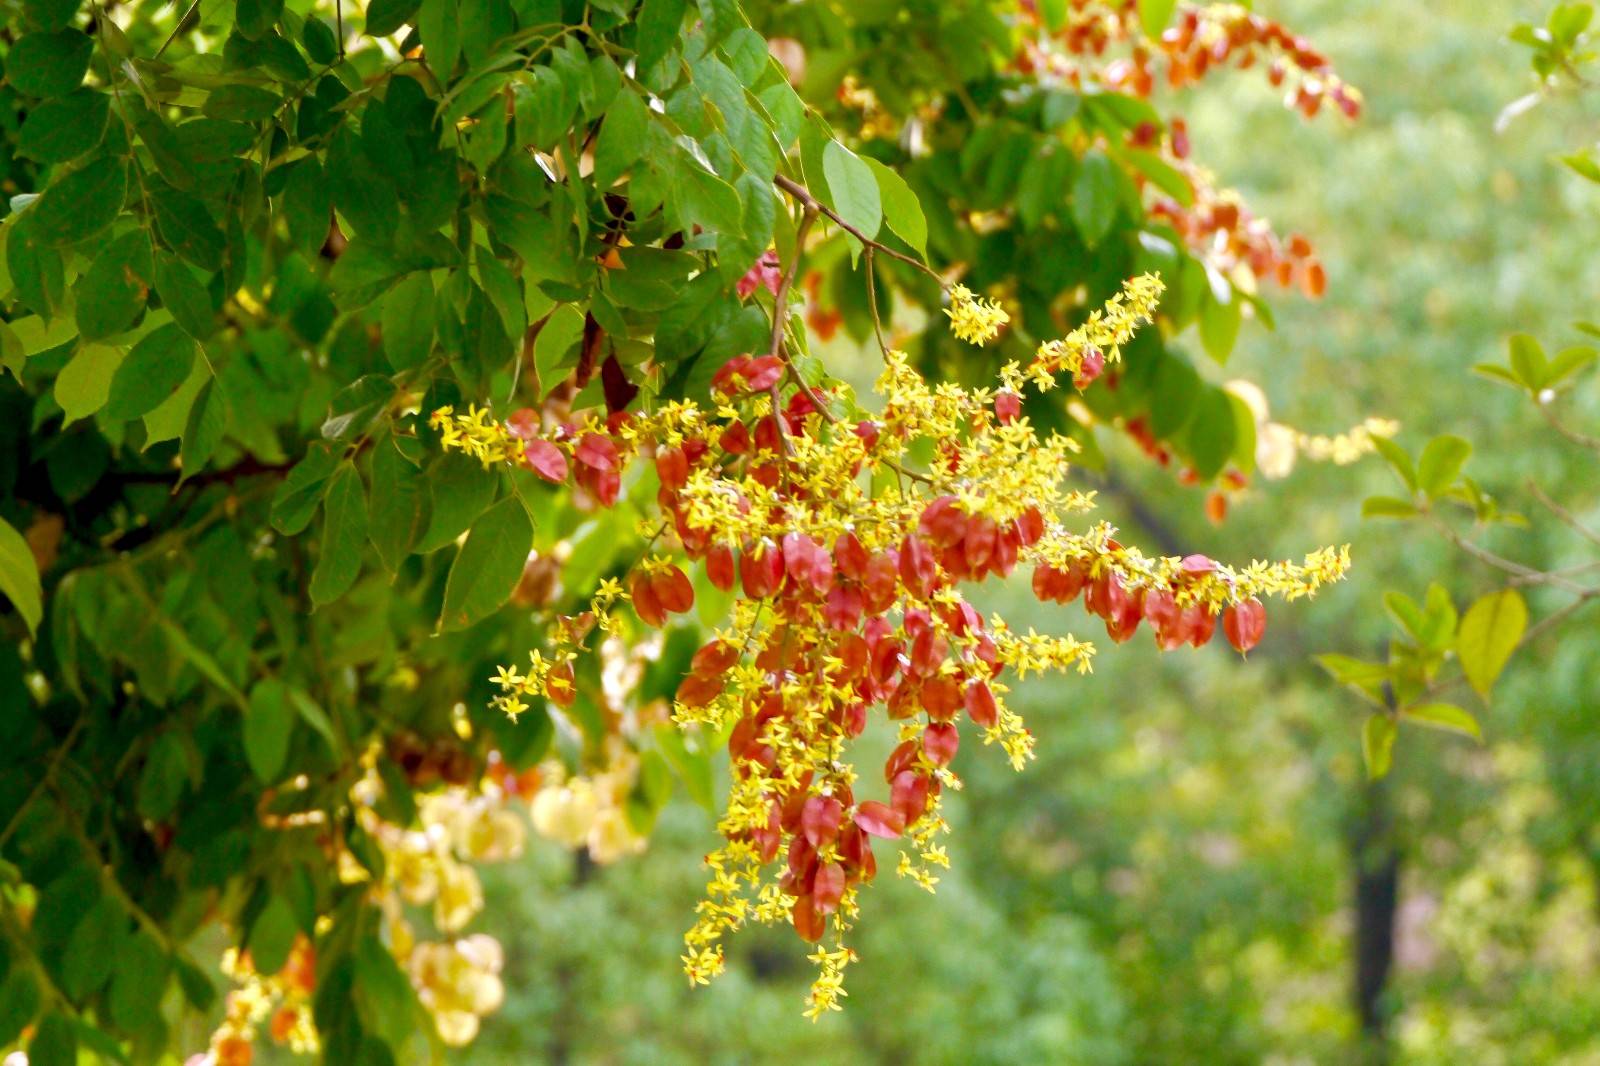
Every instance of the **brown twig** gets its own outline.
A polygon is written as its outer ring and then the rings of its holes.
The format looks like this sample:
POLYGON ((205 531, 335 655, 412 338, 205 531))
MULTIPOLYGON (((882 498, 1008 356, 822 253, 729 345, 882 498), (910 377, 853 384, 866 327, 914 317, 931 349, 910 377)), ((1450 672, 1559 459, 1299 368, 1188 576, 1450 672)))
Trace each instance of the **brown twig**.
POLYGON ((1531 480, 1527 483, 1529 490, 1540 503, 1549 510, 1560 521, 1582 537, 1594 544, 1600 545, 1600 534, 1581 523, 1572 512, 1548 496, 1537 483, 1531 480))
POLYGON ((1591 436, 1572 429, 1558 419, 1547 403, 1536 403, 1541 415, 1550 426, 1569 441, 1579 446, 1595 451, 1600 451, 1600 437, 1591 436))
POLYGON ((919 270, 938 282, 942 288, 945 284, 944 278, 922 261, 891 248, 865 235, 860 229, 846 221, 830 208, 818 200, 805 187, 781 174, 776 174, 773 179, 775 185, 798 201, 807 209, 821 214, 853 236, 866 247, 880 251, 919 270))

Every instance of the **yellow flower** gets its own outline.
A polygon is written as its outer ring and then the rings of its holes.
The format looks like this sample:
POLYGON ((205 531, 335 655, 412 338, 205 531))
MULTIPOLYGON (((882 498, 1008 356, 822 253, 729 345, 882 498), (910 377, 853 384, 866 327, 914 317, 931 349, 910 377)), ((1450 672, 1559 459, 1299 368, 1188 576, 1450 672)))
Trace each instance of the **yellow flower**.
POLYGON ((951 306, 944 311, 950 319, 952 332, 961 340, 981 346, 996 338, 1001 328, 1009 322, 1009 316, 996 301, 979 298, 963 285, 955 283, 950 290, 951 306))

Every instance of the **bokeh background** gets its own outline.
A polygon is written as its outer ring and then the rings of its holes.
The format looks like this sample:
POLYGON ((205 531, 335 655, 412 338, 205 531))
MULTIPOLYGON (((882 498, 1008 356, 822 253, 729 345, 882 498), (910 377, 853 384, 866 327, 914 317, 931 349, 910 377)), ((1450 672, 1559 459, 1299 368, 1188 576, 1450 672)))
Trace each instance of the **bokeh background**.
MULTIPOLYGON (((668 807, 646 854, 600 869, 537 837, 519 862, 487 869, 486 929, 506 943, 507 1000, 462 1063, 1348 1063, 1600 1063, 1600 635, 1591 617, 1516 659, 1485 716, 1486 743, 1403 729, 1390 780, 1366 783, 1358 747, 1362 707, 1314 666, 1317 651, 1377 655, 1388 630, 1380 590, 1442 584, 1462 603, 1490 577, 1409 526, 1359 520, 1364 495, 1395 490, 1382 463, 1299 467, 1288 480, 1255 485, 1216 527, 1204 519, 1201 495, 1114 442, 1106 510, 1137 542, 1216 554, 1290 556, 1324 543, 1352 543, 1356 575, 1310 604, 1273 611, 1265 644, 1243 663, 1223 645, 1160 656, 1143 639, 1100 660, 1093 676, 1035 684, 1016 697, 1039 739, 1039 759, 1020 775, 971 743, 955 762, 967 788, 950 802, 953 867, 933 897, 887 874, 865 898, 847 1011, 811 1024, 799 1014, 812 969, 792 935, 760 931, 739 938, 720 982, 691 992, 679 971, 680 936, 704 881, 698 858, 714 841, 711 815, 683 799, 668 807), (1393 923, 1392 971, 1357 1010, 1357 930, 1393 923)), ((1518 510, 1530 477, 1558 497, 1595 496, 1593 459, 1556 440, 1517 397, 1470 374, 1473 362, 1502 357, 1507 334, 1528 329, 1553 349, 1573 341, 1572 320, 1595 315, 1599 191, 1551 161, 1554 154, 1595 140, 1595 110, 1580 96, 1551 101, 1496 133, 1499 109, 1533 87, 1524 54, 1504 36, 1518 18, 1543 19, 1545 5, 1492 0, 1262 0, 1257 7, 1308 34, 1367 95, 1361 123, 1300 122, 1254 74, 1219 78, 1175 106, 1188 114, 1196 152, 1281 230, 1312 235, 1330 271, 1323 301, 1276 299, 1277 330, 1249 322, 1230 365, 1205 370, 1262 382, 1276 417, 1309 432, 1335 433, 1372 414, 1398 419, 1413 450, 1435 432, 1460 432, 1478 445, 1468 472, 1518 510)), ((1578 550, 1550 522, 1492 535, 1490 544, 1537 565, 1556 566, 1578 550)), ((1078 608, 1042 607, 1018 594, 1008 617, 1099 637, 1078 608)), ((836 370, 861 374, 841 349, 836 370)))

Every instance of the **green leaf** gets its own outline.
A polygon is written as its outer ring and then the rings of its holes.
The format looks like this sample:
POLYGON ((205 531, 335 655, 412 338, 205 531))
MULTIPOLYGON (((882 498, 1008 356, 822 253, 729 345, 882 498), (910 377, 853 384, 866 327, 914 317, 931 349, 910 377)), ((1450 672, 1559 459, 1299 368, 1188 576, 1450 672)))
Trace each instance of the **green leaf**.
POLYGON ((534 364, 541 392, 546 394, 566 377, 566 372, 576 363, 566 359, 567 354, 582 335, 585 319, 583 312, 571 304, 563 304, 552 312, 541 328, 534 345, 534 364))
POLYGON ((360 573, 362 550, 368 538, 368 511, 364 484, 358 471, 347 460, 330 480, 323 503, 325 519, 318 560, 311 579, 309 592, 314 606, 320 607, 339 599, 353 585, 360 573))
MULTIPOLYGON (((339 55, 339 42, 333 30, 323 17, 312 15, 307 18, 301 34, 301 40, 307 54, 315 64, 332 65, 339 55)), ((369 5, 368 12, 369 33, 370 32, 371 10, 369 5)))
POLYGON ((1099 148, 1091 150, 1082 157, 1072 189, 1071 212, 1074 223, 1086 246, 1092 249, 1109 233, 1119 214, 1119 175, 1115 164, 1099 148))
POLYGON ((1526 629, 1528 614, 1525 602, 1517 589, 1509 588, 1483 596, 1472 605, 1461 620, 1456 636, 1456 651, 1468 681, 1481 696, 1487 697, 1491 688, 1520 642, 1526 629))
POLYGON ((1435 497, 1446 491, 1457 479, 1463 465, 1472 452, 1472 446, 1468 441, 1457 435, 1440 435, 1428 443, 1418 461, 1417 470, 1417 486, 1430 497, 1435 497))
POLYGON ((93 39, 76 29, 61 29, 51 32, 38 32, 25 35, 12 46, 5 60, 5 78, 18 92, 35 97, 54 97, 67 95, 80 86, 87 71, 93 48, 93 39))
POLYGON ((457 0, 422 0, 418 13, 416 24, 429 59, 429 65, 441 82, 448 83, 460 53, 460 26, 457 0))
POLYGON ((1176 8, 1177 0, 1138 0, 1138 7, 1142 25, 1145 35, 1153 39, 1158 38, 1168 25, 1176 8))
POLYGON ((897 172, 869 156, 865 161, 876 177, 885 221, 894 232, 921 256, 926 257, 927 223, 919 200, 914 191, 897 172))
POLYGON ((1390 438, 1374 436, 1372 440, 1375 449, 1401 478, 1407 487, 1415 491, 1418 486, 1416 470, 1408 453, 1390 438))
POLYGON ((1242 322, 1243 302, 1229 286, 1227 299, 1210 298, 1202 300, 1199 319, 1199 332, 1204 349, 1218 364, 1225 364, 1235 346, 1242 322))
POLYGON ((61 163, 75 159, 95 148, 104 137, 110 111, 108 94, 90 89, 80 89, 62 97, 49 100, 30 110, 17 136, 16 149, 18 154, 45 163, 61 163))
POLYGON ((180 439, 187 425, 195 398, 212 375, 209 366, 202 361, 196 361, 189 375, 175 392, 144 416, 145 440, 144 450, 148 450, 152 445, 166 441, 180 439))
POLYGON ((450 571, 445 590, 440 628, 447 631, 471 626, 496 611, 509 599, 521 576, 532 544, 534 530, 532 521, 520 500, 512 496, 491 508, 476 521, 450 571))
POLYGON ((189 376, 198 348, 194 341, 176 325, 170 323, 154 330, 141 338, 115 370, 105 408, 106 417, 118 421, 127 421, 147 414, 177 392, 189 376))
POLYGON ((1385 777, 1391 768, 1393 747, 1397 731, 1394 720, 1386 714, 1373 714, 1366 720, 1362 734, 1362 751, 1369 778, 1375 780, 1385 777))
POLYGON ((278 678, 269 677, 258 682, 250 693, 242 730, 246 760, 257 779, 264 784, 271 784, 277 781, 286 760, 296 714, 289 703, 286 685, 278 678))
POLYGON ((598 189, 606 189, 641 158, 645 147, 648 109, 639 96, 631 91, 624 91, 619 93, 606 113, 596 145, 593 178, 598 189))
POLYGON ((1481 729, 1475 717, 1463 709, 1453 704, 1434 702, 1403 709, 1400 713, 1402 719, 1430 727, 1458 733, 1482 740, 1481 729))
POLYGON ((52 394, 65 415, 63 426, 93 414, 106 404, 112 379, 125 354, 121 349, 102 344, 83 345, 57 376, 52 394))
POLYGON ((41 1020, 28 1044, 28 1066, 78 1066, 77 1030, 69 1016, 59 1011, 53 1011, 41 1020))
POLYGON ((285 536, 297 535, 308 526, 327 489, 329 480, 338 466, 337 458, 330 449, 323 447, 311 447, 303 459, 293 467, 275 493, 271 509, 271 525, 285 536))
POLYGON ((283 968, 299 930, 293 907, 281 893, 273 893, 252 924, 247 944, 255 970, 264 975, 276 974, 283 968))
POLYGON ((28 18, 38 27, 47 30, 57 30, 69 25, 80 7, 80 0, 23 0, 22 7, 28 18))
POLYGON ((235 16, 235 23, 240 33, 249 40, 258 40, 264 36, 274 27, 282 13, 285 0, 237 0, 235 16))
POLYGON ((637 29, 635 43, 638 67, 641 77, 646 76, 678 41, 687 7, 686 0, 644 0, 637 17, 637 29))
POLYGON ((1548 16, 1547 25, 1552 36, 1560 46, 1568 48, 1572 47, 1581 33, 1588 27, 1593 15, 1592 5, 1588 3, 1563 3, 1556 6, 1548 16))
POLYGON ((216 314, 209 295, 189 267, 177 258, 163 250, 157 250, 154 260, 154 280, 156 292, 176 323, 195 340, 204 341, 214 333, 216 328, 216 314))
POLYGON ((1197 404, 1193 419, 1189 424, 1187 442, 1193 469, 1203 479, 1210 479, 1220 474, 1234 450, 1236 428, 1231 399, 1225 390, 1208 386, 1197 404))
POLYGON ((1593 363, 1599 354, 1594 348, 1586 346, 1573 346, 1563 350, 1550 362, 1545 379, 1545 386, 1550 387, 1556 385, 1575 373, 1593 363))
POLYGON ((1363 518, 1392 518, 1403 519, 1416 516, 1419 512, 1413 502, 1397 497, 1379 495, 1370 497, 1363 501, 1361 512, 1363 518))
POLYGON ((120 1028, 129 1032, 140 1028, 158 1008, 168 983, 171 966, 165 952, 154 938, 141 932, 126 938, 116 957, 116 969, 112 979, 108 996, 111 1019, 120 1028))
POLYGON ((429 553, 455 541, 492 503, 500 481, 499 474, 483 468, 481 464, 460 452, 449 452, 432 463, 428 472, 430 495, 430 514, 427 532, 413 550, 420 553, 429 553))
POLYGON ((421 538, 427 527, 430 516, 430 501, 427 484, 421 472, 402 454, 397 441, 392 438, 376 447, 372 463, 371 539, 386 570, 394 573, 421 538))
POLYGON ((221 268, 227 240, 204 204, 199 199, 169 186, 164 188, 157 182, 146 201, 150 204, 160 237, 180 256, 204 270, 215 271, 221 268))
POLYGON ((854 226, 868 239, 876 237, 883 221, 883 209, 878 182, 872 170, 854 153, 837 141, 829 140, 823 150, 823 171, 833 202, 832 206, 844 220, 854 226))
POLYGON ((366 9, 366 34, 383 38, 392 35, 414 17, 421 6, 421 0, 373 0, 366 9))
POLYGON ((1519 333, 1513 335, 1509 340, 1509 355, 1511 368, 1519 380, 1531 391, 1537 391, 1543 386, 1548 364, 1542 347, 1535 338, 1527 334, 1519 333))
POLYGON ((132 232, 114 240, 94 257, 93 263, 73 287, 79 334, 86 341, 94 341, 126 331, 132 326, 145 306, 148 288, 153 276, 150 240, 145 232, 132 232))
POLYGON ((4 519, 0 519, 0 589, 22 617, 31 634, 35 632, 42 616, 42 594, 40 577, 34 557, 24 537, 4 519))
POLYGON ((374 936, 367 936, 357 945, 355 961, 355 1007, 364 1027, 378 1035, 392 1047, 404 1046, 416 1023, 415 1014, 417 1002, 413 986, 391 952, 374 936))
POLYGON ((168 731, 160 734, 151 747, 140 775, 136 797, 138 813, 152 822, 164 822, 176 807, 188 780, 188 762, 183 741, 176 732, 168 731))
POLYGON ((53 181, 29 213, 32 230, 43 243, 60 246, 79 243, 93 236, 111 224, 121 212, 127 194, 127 168, 123 160, 102 157, 63 177, 53 181))
POLYGON ((193 475, 210 461, 228 428, 231 414, 225 392, 215 380, 206 380, 191 405, 181 439, 180 454, 182 477, 187 478, 193 475))
POLYGON ((110 979, 116 956, 130 919, 119 903, 110 896, 101 896, 78 921, 68 939, 62 960, 61 977, 64 990, 74 999, 80 1000, 97 991, 110 979))
POLYGON ((329 414, 320 427, 321 436, 331 440, 348 439, 359 435, 371 428, 387 409, 396 392, 394 381, 384 374, 369 374, 359 377, 336 393, 330 402, 329 414))
POLYGON ((33 1021, 41 1005, 42 995, 38 982, 30 968, 25 966, 12 965, 0 985, 0 1046, 6 1046, 15 1042, 29 1023, 33 1021))
POLYGON ((435 328, 435 295, 432 281, 427 271, 418 271, 405 278, 383 298, 380 309, 380 323, 384 352, 391 366, 398 371, 420 366, 431 352, 435 328))

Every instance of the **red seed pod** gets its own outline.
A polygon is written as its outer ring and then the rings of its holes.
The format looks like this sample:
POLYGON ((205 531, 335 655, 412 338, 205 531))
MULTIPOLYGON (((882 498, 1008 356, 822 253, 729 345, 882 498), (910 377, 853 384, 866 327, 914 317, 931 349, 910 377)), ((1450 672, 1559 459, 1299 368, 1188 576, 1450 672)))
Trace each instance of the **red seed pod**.
POLYGON ((1016 528, 1019 540, 1019 545, 1023 547, 1030 547, 1039 540, 1044 531, 1044 520, 1042 514, 1037 507, 1028 507, 1015 521, 1016 528))
POLYGON ((959 731, 954 724, 947 722, 936 722, 925 728, 923 736, 923 749, 929 761, 939 766, 947 766, 955 755, 959 746, 959 731))
POLYGON ((837 838, 843 813, 843 807, 839 801, 831 796, 810 796, 801 808, 800 821, 801 829, 806 839, 813 847, 820 848, 832 842, 837 838))
POLYGON ((859 539, 853 531, 847 530, 836 539, 833 552, 835 567, 840 575, 853 580, 862 580, 866 572, 869 556, 859 539))
POLYGON ((748 428, 741 422, 733 422, 719 436, 719 445, 723 451, 731 455, 740 455, 750 451, 750 436, 748 428))
POLYGON ((1203 554, 1192 554, 1183 558, 1180 563, 1180 568, 1184 575, 1194 577, 1214 572, 1217 566, 1216 562, 1203 554))
POLYGON ((995 395, 994 405, 997 418, 1002 424, 1008 424, 1018 419, 1022 412, 1022 398, 1015 392, 1006 388, 995 395))
POLYGON ((669 613, 684 613, 692 609, 694 602, 693 586, 686 574, 676 565, 667 570, 654 576, 651 580, 650 587, 662 609, 669 613))
POLYGON ((745 387, 752 392, 763 392, 775 386, 781 378, 784 368, 784 362, 776 355, 765 355, 749 361, 742 371, 745 387))
POLYGON ((526 441, 523 448, 524 463, 542 478, 553 483, 565 482, 569 472, 568 462, 563 452, 553 443, 540 439, 526 441))
POLYGON ((545 678, 545 696, 561 708, 571 708, 576 698, 575 675, 571 663, 562 663, 550 669, 545 678))
POLYGON ((936 673, 949 652, 949 644, 947 639, 931 628, 926 628, 916 636, 912 643, 910 658, 910 671, 917 676, 926 677, 936 673))
POLYGON ((689 462, 682 448, 674 446, 668 446, 656 450, 655 464, 659 480, 663 488, 675 491, 682 489, 687 482, 689 471, 689 462))
POLYGON ((829 914, 836 910, 844 892, 846 884, 846 876, 843 867, 837 862, 827 862, 819 866, 813 879, 811 895, 817 910, 822 914, 829 914))
POLYGON ((724 690, 724 679, 721 673, 715 674, 691 673, 684 678, 676 693, 676 701, 686 707, 695 708, 706 706, 719 696, 724 690))
POLYGON ((886 611, 896 602, 898 585, 898 553, 888 551, 875 554, 869 559, 862 582, 865 609, 876 616, 886 611))
POLYGON ((792 922, 797 933, 803 940, 812 943, 818 942, 824 934, 826 926, 825 916, 819 911, 812 896, 808 895, 796 896, 791 912, 792 922))
POLYGON ((717 370, 712 380, 713 390, 728 393, 738 391, 744 373, 750 362, 750 357, 747 353, 733 357, 717 370))
POLYGON ((900 743, 891 753, 885 764, 885 780, 892 783, 899 773, 916 765, 918 760, 919 748, 915 741, 909 740, 900 743))
POLYGON ((607 437, 598 433, 590 432, 584 434, 579 440, 574 452, 575 458, 584 465, 597 471, 608 472, 616 470, 619 456, 615 444, 607 437))
POLYGON ((836 585, 829 593, 823 612, 824 621, 831 628, 837 630, 854 630, 859 624, 863 608, 862 596, 859 589, 844 585, 836 585))
POLYGON ((1108 636, 1116 643, 1124 643, 1134 635, 1143 617, 1142 593, 1134 595, 1124 595, 1112 611, 1105 616, 1105 624, 1108 636))
POLYGON ((934 722, 951 720, 963 708, 963 693, 959 683, 955 678, 939 675, 927 679, 920 689, 921 707, 934 722))
POLYGON ((1254 597, 1248 600, 1228 607, 1223 613, 1222 619, 1224 632, 1230 644, 1241 653, 1246 653, 1258 644, 1264 633, 1266 622, 1265 607, 1254 597))
POLYGON ((966 561, 974 574, 981 575, 985 567, 989 566, 995 555, 999 533, 998 523, 987 516, 977 516, 968 521, 964 543, 966 561))
POLYGON ((907 534, 902 542, 899 563, 900 576, 907 589, 922 597, 927 597, 932 591, 938 575, 938 565, 927 543, 917 534, 907 534))
POLYGON ((969 716, 975 724, 987 728, 996 725, 998 718, 997 704, 992 691, 987 683, 981 680, 972 680, 966 687, 964 695, 964 704, 969 716))
POLYGON ((630 592, 635 612, 640 620, 653 627, 658 627, 663 624, 665 613, 652 579, 641 571, 635 571, 630 578, 630 592))
POLYGON ((733 588, 736 578, 736 569, 733 551, 725 544, 713 544, 707 550, 705 558, 706 574, 712 585, 722 591, 727 591, 733 588))
POLYGON ((923 511, 919 519, 919 531, 928 543, 939 548, 947 548, 960 543, 967 533, 969 519, 960 509, 957 498, 951 495, 944 495, 933 500, 923 511))
POLYGON ((1079 367, 1074 376, 1074 385, 1081 390, 1087 387, 1099 378, 1105 367, 1105 358, 1103 354, 1098 348, 1090 347, 1084 353, 1081 359, 1079 367))
POLYGON ((917 821, 926 811, 929 797, 929 781, 925 775, 911 770, 906 770, 896 775, 891 787, 891 807, 903 818, 906 825, 910 825, 917 821))
POLYGON ((783 577, 783 554, 776 545, 763 541, 743 552, 740 561, 740 576, 746 597, 750 599, 762 599, 772 595, 778 589, 783 577))
POLYGON ((903 832, 906 822, 904 817, 897 811, 884 803, 876 801, 867 801, 860 804, 854 817, 854 823, 866 834, 888 839, 896 838, 903 832))
POLYGON ((1217 617, 1204 605, 1196 604, 1186 609, 1184 623, 1187 628, 1190 644, 1196 648, 1204 646, 1213 636, 1217 617))

